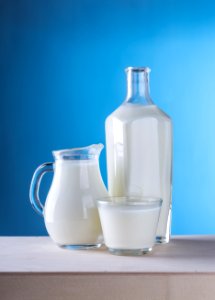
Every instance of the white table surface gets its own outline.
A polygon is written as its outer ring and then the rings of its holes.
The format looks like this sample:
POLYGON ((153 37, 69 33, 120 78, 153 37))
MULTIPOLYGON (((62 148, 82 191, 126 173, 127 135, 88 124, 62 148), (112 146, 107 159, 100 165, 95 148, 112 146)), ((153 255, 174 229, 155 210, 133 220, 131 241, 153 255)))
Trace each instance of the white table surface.
POLYGON ((178 299, 215 299, 215 236, 177 236, 172 238, 170 243, 165 245, 157 245, 152 253, 139 257, 117 256, 109 254, 105 248, 93 250, 66 250, 58 247, 47 237, 0 237, 0 295, 0 299, 4 300, 23 299, 53 299, 96 299, 100 297, 104 299, 169 299, 173 300, 178 299))

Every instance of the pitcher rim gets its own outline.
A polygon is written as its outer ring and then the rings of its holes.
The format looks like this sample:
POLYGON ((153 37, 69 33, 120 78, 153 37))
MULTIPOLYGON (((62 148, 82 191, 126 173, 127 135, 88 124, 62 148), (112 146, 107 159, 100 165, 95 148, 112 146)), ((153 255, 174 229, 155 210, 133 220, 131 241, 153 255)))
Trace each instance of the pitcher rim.
POLYGON ((88 146, 83 147, 69 148, 57 150, 52 151, 53 157, 54 155, 55 160, 89 160, 95 158, 97 158, 100 154, 101 151, 104 147, 105 146, 101 143, 97 143, 99 144, 92 144, 88 146))

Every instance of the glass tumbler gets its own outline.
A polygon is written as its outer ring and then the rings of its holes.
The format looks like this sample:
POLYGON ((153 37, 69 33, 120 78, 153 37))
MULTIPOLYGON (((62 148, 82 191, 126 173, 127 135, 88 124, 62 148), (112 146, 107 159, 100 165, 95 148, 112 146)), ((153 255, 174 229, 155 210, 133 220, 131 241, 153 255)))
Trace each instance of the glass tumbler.
POLYGON ((161 199, 155 198, 125 197, 107 197, 109 198, 99 199, 98 204, 99 214, 103 232, 105 243, 110 253, 118 255, 141 255, 150 252, 154 245, 156 237, 156 232, 158 224, 162 201, 161 199))

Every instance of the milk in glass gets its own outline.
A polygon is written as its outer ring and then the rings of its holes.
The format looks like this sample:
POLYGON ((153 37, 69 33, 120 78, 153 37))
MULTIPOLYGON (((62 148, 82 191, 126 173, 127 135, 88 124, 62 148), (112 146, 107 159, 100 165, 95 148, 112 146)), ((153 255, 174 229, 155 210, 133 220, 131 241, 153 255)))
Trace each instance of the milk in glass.
POLYGON ((137 250, 141 255, 143 251, 147 252, 151 251, 155 241, 155 236, 159 217, 161 201, 160 199, 145 199, 147 200, 137 198, 137 203, 135 198, 124 199, 114 198, 109 202, 99 201, 99 211, 104 237, 105 243, 109 250, 114 253, 120 251, 122 255, 124 250, 137 250))

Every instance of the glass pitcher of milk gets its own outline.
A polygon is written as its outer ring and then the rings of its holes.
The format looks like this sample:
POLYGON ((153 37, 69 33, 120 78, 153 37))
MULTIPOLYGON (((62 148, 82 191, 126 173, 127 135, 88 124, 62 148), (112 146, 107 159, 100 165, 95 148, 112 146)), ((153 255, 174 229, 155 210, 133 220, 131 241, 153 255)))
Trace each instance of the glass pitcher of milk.
POLYGON ((82 148, 53 151, 53 155, 55 159, 55 163, 45 163, 37 168, 33 176, 30 189, 30 200, 33 207, 37 213, 44 217, 46 228, 52 240, 60 246, 73 249, 86 249, 99 247, 102 242, 102 231, 97 206, 97 199, 108 195, 100 173, 99 164, 99 157, 100 153, 103 148, 103 144, 97 144, 82 148), (46 172, 51 172, 54 171, 54 176, 44 207, 39 198, 39 188, 42 177, 46 172))
POLYGON ((171 197, 172 175, 172 125, 170 117, 155 105, 152 100, 149 93, 149 75, 150 69, 146 67, 138 68, 130 67, 126 69, 127 77, 127 86, 128 90, 126 99, 122 105, 111 114, 106 120, 106 135, 107 157, 108 185, 110 196, 129 196, 152 197, 159 198, 163 200, 156 237, 157 243, 164 243, 169 242, 171 217, 171 197))

